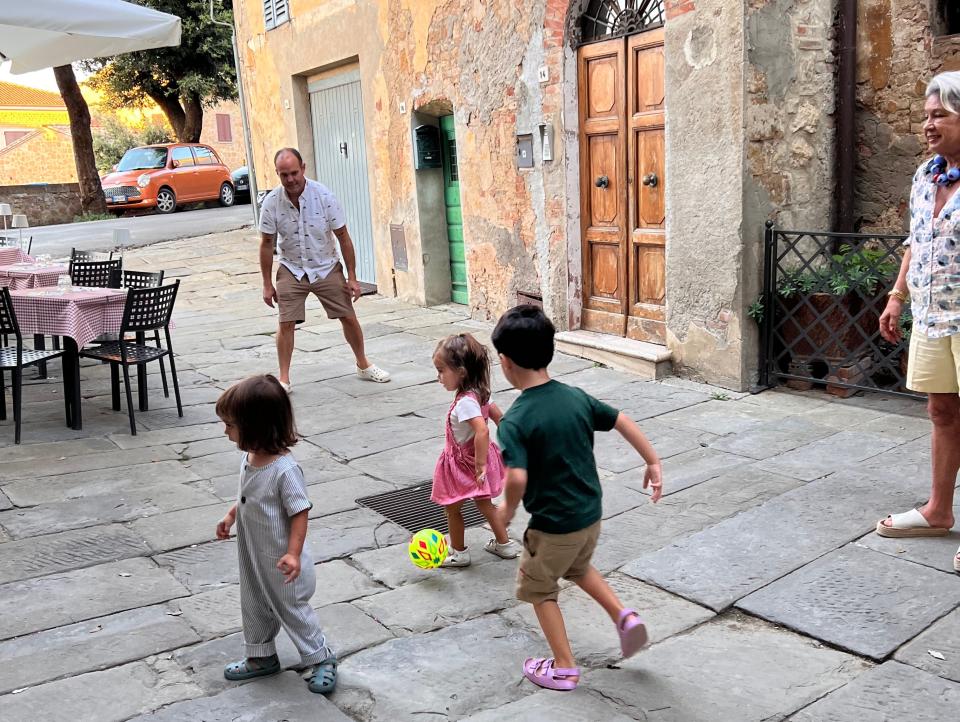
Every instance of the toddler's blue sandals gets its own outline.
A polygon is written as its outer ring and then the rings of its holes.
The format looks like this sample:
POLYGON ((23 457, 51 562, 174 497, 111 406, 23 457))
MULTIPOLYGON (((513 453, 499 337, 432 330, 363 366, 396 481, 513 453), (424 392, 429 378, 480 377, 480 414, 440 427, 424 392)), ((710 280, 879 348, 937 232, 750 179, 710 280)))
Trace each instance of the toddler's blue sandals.
POLYGON ((241 681, 276 674, 281 671, 280 659, 276 654, 269 657, 248 658, 229 664, 224 669, 224 677, 231 681, 241 681))
POLYGON ((306 669, 302 675, 307 682, 309 691, 318 694, 328 694, 334 690, 337 680, 337 675, 338 661, 336 656, 332 656, 321 662, 306 669))

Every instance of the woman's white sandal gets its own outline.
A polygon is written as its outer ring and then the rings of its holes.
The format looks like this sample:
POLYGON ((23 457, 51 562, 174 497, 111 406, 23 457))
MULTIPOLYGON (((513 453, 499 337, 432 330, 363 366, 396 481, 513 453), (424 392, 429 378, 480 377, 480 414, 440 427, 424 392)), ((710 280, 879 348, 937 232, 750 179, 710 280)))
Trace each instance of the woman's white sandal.
POLYGON ((358 377, 364 380, 368 380, 380 383, 384 383, 390 381, 390 375, 388 372, 374 364, 371 364, 368 368, 364 369, 357 367, 356 372, 358 377))

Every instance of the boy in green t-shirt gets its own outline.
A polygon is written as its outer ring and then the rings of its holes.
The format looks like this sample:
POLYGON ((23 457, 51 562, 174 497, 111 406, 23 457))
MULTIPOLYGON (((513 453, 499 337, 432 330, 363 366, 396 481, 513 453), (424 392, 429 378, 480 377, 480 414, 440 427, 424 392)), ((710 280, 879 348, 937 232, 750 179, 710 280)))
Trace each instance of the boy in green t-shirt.
POLYGON ((499 510, 505 526, 510 523, 521 500, 531 516, 524 535, 517 587, 517 598, 532 604, 554 658, 528 658, 523 667, 525 676, 540 687, 567 691, 576 688, 579 676, 558 603, 559 578, 573 581, 605 609, 617 627, 624 659, 647 644, 647 629, 635 610, 624 607, 606 581, 590 563, 600 530, 602 492, 593 451, 593 432, 615 429, 638 451, 646 463, 643 488, 651 487, 651 500, 656 503, 662 495, 661 467, 657 453, 632 419, 581 390, 551 379, 546 371, 554 353, 554 327, 539 308, 523 304, 504 313, 491 336, 501 361, 505 378, 522 393, 499 422, 498 436, 507 468, 505 499, 499 510))

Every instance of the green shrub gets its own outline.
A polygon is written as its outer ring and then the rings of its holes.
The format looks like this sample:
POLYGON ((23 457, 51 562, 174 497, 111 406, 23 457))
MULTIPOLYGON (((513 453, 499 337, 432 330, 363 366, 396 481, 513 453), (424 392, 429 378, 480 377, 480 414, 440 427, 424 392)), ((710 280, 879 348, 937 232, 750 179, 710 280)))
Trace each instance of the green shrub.
POLYGON ((167 128, 157 123, 147 123, 141 128, 132 127, 124 124, 115 117, 107 117, 102 122, 100 128, 93 133, 93 145, 97 168, 101 174, 109 173, 115 164, 119 162, 125 152, 131 148, 138 146, 172 142, 172 136, 167 128))

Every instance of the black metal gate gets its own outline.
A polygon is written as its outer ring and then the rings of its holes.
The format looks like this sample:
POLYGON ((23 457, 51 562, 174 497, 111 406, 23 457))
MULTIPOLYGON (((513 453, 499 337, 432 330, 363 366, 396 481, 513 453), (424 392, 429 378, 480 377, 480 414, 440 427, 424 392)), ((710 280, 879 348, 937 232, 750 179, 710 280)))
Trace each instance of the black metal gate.
POLYGON ((750 309, 750 315, 761 325, 760 385, 769 386, 782 382, 794 388, 807 389, 819 384, 842 397, 859 389, 913 396, 905 387, 906 361, 911 325, 908 307, 901 320, 902 341, 891 345, 879 335, 879 319, 899 270, 906 236, 782 230, 766 222, 763 293, 750 309))

